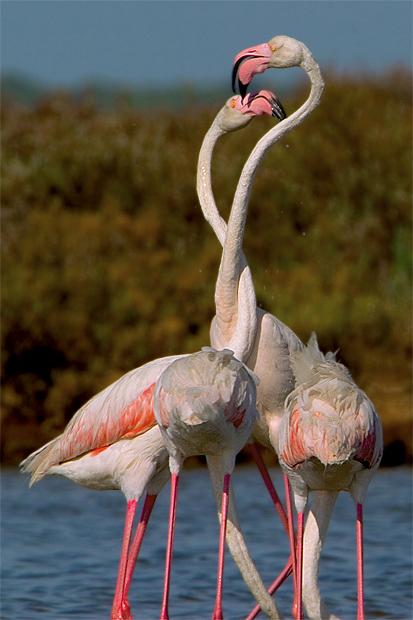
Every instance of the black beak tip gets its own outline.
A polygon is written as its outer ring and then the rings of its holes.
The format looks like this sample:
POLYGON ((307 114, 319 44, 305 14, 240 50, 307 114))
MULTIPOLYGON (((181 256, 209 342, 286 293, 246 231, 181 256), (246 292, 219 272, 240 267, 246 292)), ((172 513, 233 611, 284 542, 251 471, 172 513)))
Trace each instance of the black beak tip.
POLYGON ((278 119, 280 121, 281 121, 288 117, 279 99, 278 98, 272 100, 272 115, 278 119))
POLYGON ((239 79, 238 82, 238 86, 239 92, 243 100, 247 93, 248 87, 248 83, 247 85, 243 84, 239 79))

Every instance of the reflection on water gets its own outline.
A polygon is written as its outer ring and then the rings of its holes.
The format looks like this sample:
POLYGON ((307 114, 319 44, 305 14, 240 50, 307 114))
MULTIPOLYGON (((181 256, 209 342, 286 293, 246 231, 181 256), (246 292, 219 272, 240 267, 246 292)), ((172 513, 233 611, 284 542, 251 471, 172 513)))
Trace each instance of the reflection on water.
MULTIPOLYGON (((26 478, 13 469, 3 472, 2 620, 47 620, 68 619, 101 620, 108 617, 114 588, 123 522, 124 498, 119 492, 90 492, 62 478, 47 478, 29 491, 26 478)), ((411 470, 407 468, 380 470, 371 483, 365 509, 365 554, 367 619, 382 618, 396 620, 412 620, 411 470)), ((181 485, 172 582, 170 614, 172 619, 209 619, 214 603, 218 528, 208 474, 205 469, 184 471, 181 485)), ((256 470, 251 467, 241 467, 236 470, 235 485, 240 518, 253 556, 267 584, 283 566, 288 556, 287 542, 256 470)), ((321 565, 321 588, 329 606, 345 620, 354 620, 356 604, 354 508, 350 495, 342 494, 336 507, 321 565)), ((160 496, 142 548, 131 594, 135 620, 159 619, 169 494, 168 486, 160 496)), ((224 586, 224 620, 241 620, 254 603, 228 553, 224 586)), ((277 600, 287 618, 291 604, 291 580, 279 592, 277 600)), ((282 488, 279 469, 273 469, 272 474, 278 488, 282 488)))

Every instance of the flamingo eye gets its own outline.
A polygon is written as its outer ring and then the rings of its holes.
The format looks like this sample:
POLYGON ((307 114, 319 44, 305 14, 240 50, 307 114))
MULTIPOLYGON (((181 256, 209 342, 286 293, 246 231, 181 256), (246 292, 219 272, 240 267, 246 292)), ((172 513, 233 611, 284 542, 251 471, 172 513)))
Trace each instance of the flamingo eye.
POLYGON ((236 99, 234 99, 236 98, 232 99, 230 104, 232 108, 235 108, 236 106, 236 99))
POLYGON ((273 53, 277 51, 278 48, 273 44, 269 46, 271 50, 273 53))

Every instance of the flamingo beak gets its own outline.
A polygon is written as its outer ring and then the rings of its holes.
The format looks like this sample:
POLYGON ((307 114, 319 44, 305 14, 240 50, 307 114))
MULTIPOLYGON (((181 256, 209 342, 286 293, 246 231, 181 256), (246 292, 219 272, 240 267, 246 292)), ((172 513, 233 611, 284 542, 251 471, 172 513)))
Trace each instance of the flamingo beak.
POLYGON ((280 100, 276 95, 272 94, 272 96, 271 97, 267 99, 271 107, 272 111, 272 116, 276 117, 280 121, 284 120, 287 116, 287 115, 280 100))
POLYGON ((284 120, 287 116, 287 115, 278 96, 273 93, 269 91, 261 91, 252 97, 249 104, 255 113, 259 113, 270 114, 275 117, 280 121, 284 120), (263 101, 258 101, 261 99, 263 101))
POLYGON ((269 45, 266 43, 243 50, 236 55, 233 62, 232 81, 232 90, 236 94, 236 82, 238 77, 238 87, 241 97, 244 98, 246 94, 248 86, 256 74, 264 72, 268 67, 272 51, 269 45))

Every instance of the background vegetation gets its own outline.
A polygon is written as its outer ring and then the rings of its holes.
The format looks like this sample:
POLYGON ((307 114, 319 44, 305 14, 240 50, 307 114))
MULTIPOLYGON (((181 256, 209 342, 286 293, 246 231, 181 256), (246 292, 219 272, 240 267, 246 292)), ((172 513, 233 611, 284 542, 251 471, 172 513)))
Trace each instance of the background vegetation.
MULTIPOLYGON (((208 327, 214 312, 213 292, 221 248, 201 215, 195 192, 196 161, 201 141, 219 106, 137 111, 124 101, 114 109, 99 110, 89 97, 74 100, 70 95, 57 94, 28 107, 7 100, 2 106, 3 300, 2 331, 3 408, 2 443, 4 461, 14 462, 59 432, 81 403, 126 371, 156 357, 174 353, 192 351, 208 343, 208 327)), ((339 356, 374 401, 384 421, 389 461, 401 462, 410 456, 411 248, 411 76, 402 71, 378 78, 340 78, 330 74, 321 105, 304 124, 270 151, 256 178, 251 201, 245 248, 252 267, 260 305, 276 314, 306 340, 315 329, 324 348, 340 349, 339 356)), ((241 167, 253 144, 271 125, 271 119, 255 119, 246 130, 225 137, 217 148, 213 170, 214 188, 221 211, 226 217, 241 167)), ((306 95, 304 88, 284 103, 291 112, 306 95)))

